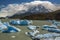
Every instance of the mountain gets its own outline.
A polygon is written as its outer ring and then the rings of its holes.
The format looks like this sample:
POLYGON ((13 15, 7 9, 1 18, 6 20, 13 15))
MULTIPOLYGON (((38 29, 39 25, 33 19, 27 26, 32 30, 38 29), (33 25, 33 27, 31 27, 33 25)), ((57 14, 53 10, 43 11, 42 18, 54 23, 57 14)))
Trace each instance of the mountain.
POLYGON ((18 12, 15 14, 17 14, 21 13, 19 14, 28 12, 33 13, 39 13, 37 12, 41 13, 45 13, 52 12, 58 10, 59 10, 59 8, 50 2, 48 1, 35 1, 33 2, 28 3, 24 4, 23 4, 26 8, 26 9, 18 12))
POLYGON ((29 2, 20 4, 10 4, 4 8, 1 9, 0 13, 0 17, 6 17, 6 16, 10 17, 14 15, 18 15, 22 16, 19 14, 23 14, 26 13, 30 15, 29 13, 34 13, 32 14, 39 13, 47 13, 55 11, 60 9, 60 7, 59 9, 60 5, 59 7, 52 3, 48 1, 33 1, 29 2))
POLYGON ((60 20, 60 10, 57 10, 57 11, 46 13, 39 13, 41 12, 36 13, 32 13, 28 12, 23 14, 18 14, 20 15, 17 14, 13 16, 12 16, 8 18, 20 19, 28 19, 32 20, 30 19, 35 20, 41 20, 39 19, 43 20, 52 19, 60 20))
POLYGON ((2 18, 6 17, 9 18, 13 18, 18 19, 16 18, 21 19, 34 19, 32 20, 41 19, 43 20, 48 19, 60 19, 60 5, 59 7, 48 1, 31 1, 33 2, 29 2, 20 4, 10 4, 6 7, 2 9, 1 8, 0 17, 2 18))

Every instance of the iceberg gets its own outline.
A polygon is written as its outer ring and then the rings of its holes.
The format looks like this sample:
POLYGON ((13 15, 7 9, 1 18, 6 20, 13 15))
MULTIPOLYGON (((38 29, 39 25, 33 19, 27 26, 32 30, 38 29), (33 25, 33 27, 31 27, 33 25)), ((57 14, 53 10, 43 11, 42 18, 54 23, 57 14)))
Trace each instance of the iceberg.
POLYGON ((18 28, 17 28, 14 26, 9 25, 9 23, 4 22, 4 25, 7 26, 7 30, 2 30, 3 33, 9 33, 20 32, 22 30, 18 28))
POLYGON ((35 30, 39 28, 39 26, 32 25, 28 25, 27 28, 30 30, 35 30))
POLYGON ((10 24, 17 25, 27 25, 32 24, 32 21, 30 20, 12 20, 11 19, 10 24))

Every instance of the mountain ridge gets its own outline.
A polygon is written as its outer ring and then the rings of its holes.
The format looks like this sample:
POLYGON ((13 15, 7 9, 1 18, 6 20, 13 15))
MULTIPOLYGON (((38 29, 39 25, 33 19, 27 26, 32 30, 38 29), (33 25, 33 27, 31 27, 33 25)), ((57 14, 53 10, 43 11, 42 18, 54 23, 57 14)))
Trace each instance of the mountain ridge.
POLYGON ((29 19, 36 20, 43 19, 41 20, 51 19, 55 19, 60 20, 60 10, 58 10, 53 12, 47 13, 29 13, 31 12, 22 14, 18 15, 20 14, 17 15, 17 14, 13 16, 7 18, 19 19, 29 19))

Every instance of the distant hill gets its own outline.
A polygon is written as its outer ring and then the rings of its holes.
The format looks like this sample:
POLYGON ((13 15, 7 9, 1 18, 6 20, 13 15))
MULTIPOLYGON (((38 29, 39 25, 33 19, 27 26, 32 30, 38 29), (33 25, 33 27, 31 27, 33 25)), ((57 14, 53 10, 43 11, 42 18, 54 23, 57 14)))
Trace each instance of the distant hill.
POLYGON ((42 20, 53 19, 60 20, 60 10, 56 10, 58 11, 47 13, 32 13, 28 12, 23 14, 16 14, 10 17, 7 18, 19 19, 28 19, 37 20, 41 19, 42 20))

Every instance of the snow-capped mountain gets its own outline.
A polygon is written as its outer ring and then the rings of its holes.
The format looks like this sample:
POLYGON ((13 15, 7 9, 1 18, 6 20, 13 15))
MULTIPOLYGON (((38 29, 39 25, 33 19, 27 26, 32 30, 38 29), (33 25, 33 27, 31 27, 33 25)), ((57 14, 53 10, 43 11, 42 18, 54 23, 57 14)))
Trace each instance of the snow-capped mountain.
POLYGON ((44 13, 48 12, 52 12, 57 10, 57 7, 55 5, 48 1, 36 1, 32 2, 24 4, 24 5, 27 9, 26 11, 26 9, 19 12, 21 13, 30 12, 34 13, 35 12, 44 12, 44 13))
POLYGON ((44 13, 52 12, 58 10, 59 10, 59 8, 50 2, 48 1, 31 1, 33 2, 19 4, 10 4, 6 7, 2 9, 0 13, 0 17, 12 16, 16 14, 20 14, 28 12, 33 13, 39 13, 37 12, 44 13), (3 15, 4 14, 6 15, 3 15))

